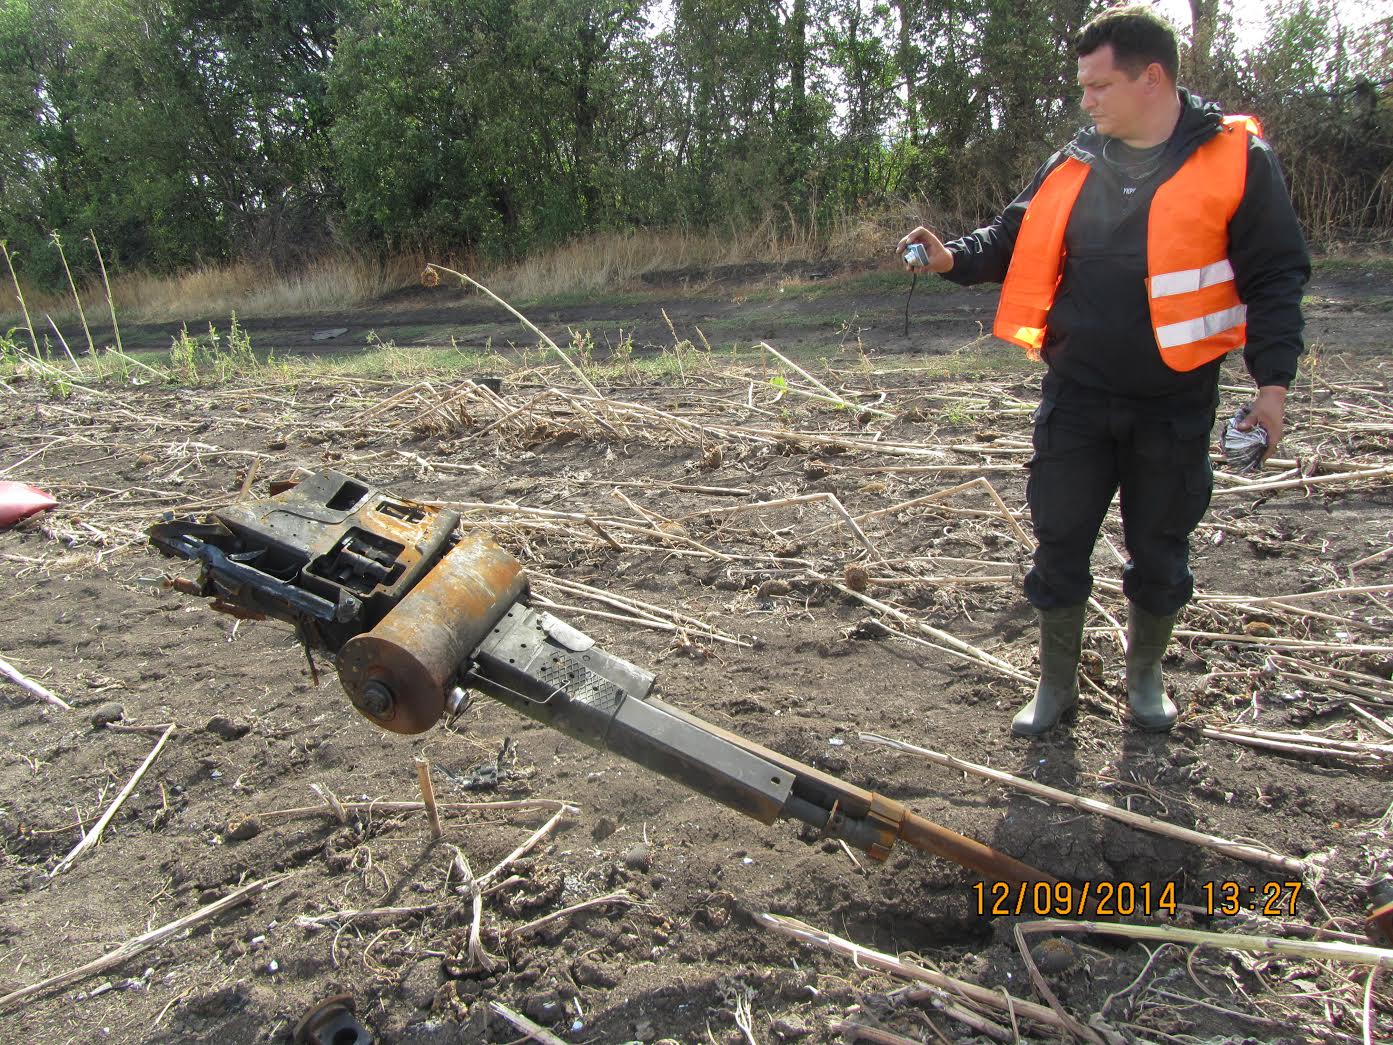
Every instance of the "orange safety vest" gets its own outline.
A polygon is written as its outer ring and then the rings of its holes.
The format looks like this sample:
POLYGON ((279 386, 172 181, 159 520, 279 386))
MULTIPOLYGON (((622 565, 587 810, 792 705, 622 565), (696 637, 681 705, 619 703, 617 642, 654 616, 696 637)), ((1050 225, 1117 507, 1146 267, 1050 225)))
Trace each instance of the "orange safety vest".
MULTIPOLYGON (((1242 198, 1247 170, 1248 136, 1262 134, 1259 122, 1251 116, 1225 116, 1222 130, 1195 150, 1174 175, 1157 188, 1150 207, 1148 229, 1148 293, 1152 325, 1162 360, 1174 371, 1191 371, 1246 343, 1246 307, 1238 295, 1228 254, 1228 225, 1242 198)), ((994 335, 1022 346, 1032 358, 1039 358, 1046 331, 1046 320, 1064 269, 1066 227, 1076 199, 1091 169, 1088 163, 1069 156, 1046 177, 1028 206, 1017 237, 994 322, 994 335)))

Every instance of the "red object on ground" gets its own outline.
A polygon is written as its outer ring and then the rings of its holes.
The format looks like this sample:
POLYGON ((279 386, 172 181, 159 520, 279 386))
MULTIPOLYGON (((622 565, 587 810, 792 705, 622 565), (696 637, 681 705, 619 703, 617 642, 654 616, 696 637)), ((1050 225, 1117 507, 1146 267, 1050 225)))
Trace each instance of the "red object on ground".
POLYGON ((58 502, 53 497, 34 487, 23 483, 8 481, 0 481, 0 529, 4 529, 29 516, 43 510, 56 506, 58 502))

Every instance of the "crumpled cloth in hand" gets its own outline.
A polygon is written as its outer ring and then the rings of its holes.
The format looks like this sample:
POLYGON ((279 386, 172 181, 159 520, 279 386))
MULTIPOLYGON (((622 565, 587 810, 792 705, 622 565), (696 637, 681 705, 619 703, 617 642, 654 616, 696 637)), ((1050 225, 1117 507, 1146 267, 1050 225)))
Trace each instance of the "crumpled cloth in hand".
POLYGON ((1251 430, 1243 431, 1236 426, 1251 413, 1251 405, 1243 405, 1227 423, 1221 440, 1221 444, 1229 469, 1240 474, 1256 472, 1260 469, 1263 457, 1268 448, 1269 434, 1263 425, 1257 424, 1251 430))

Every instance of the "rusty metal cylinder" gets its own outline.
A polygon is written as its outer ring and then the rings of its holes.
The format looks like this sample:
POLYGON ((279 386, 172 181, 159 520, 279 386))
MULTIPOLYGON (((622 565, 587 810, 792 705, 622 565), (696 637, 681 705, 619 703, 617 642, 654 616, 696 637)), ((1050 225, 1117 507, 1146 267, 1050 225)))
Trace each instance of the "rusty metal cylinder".
POLYGON ((340 681, 355 707, 378 726, 396 733, 411 734, 428 730, 440 717, 459 668, 526 590, 526 580, 520 563, 489 538, 475 534, 461 541, 371 630, 347 641, 336 660, 340 681))

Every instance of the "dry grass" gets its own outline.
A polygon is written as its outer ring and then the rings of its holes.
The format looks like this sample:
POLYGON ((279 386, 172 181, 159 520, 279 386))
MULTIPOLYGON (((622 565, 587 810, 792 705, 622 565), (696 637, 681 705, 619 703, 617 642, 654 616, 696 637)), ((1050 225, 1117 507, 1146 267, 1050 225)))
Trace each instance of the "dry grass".
POLYGON ((354 306, 371 301, 417 280, 422 264, 420 256, 399 255, 385 261, 351 254, 329 256, 294 275, 278 275, 263 267, 243 263, 211 269, 201 269, 173 278, 131 275, 120 280, 113 288, 119 308, 142 317, 170 319, 186 316, 192 307, 207 315, 235 312, 246 315, 273 316, 354 306))
MULTIPOLYGON (((646 273, 758 263, 783 263, 807 259, 861 260, 889 253, 904 232, 922 222, 956 235, 962 222, 918 198, 836 217, 824 222, 801 220, 790 211, 772 213, 750 229, 711 231, 645 229, 598 233, 568 242, 519 262, 473 273, 506 297, 523 300, 562 295, 612 292, 634 287, 646 273)), ((383 260, 344 251, 327 257, 295 275, 278 274, 269 267, 248 262, 202 267, 174 276, 127 272, 111 280, 118 316, 135 321, 190 321, 234 313, 243 318, 314 313, 362 306, 416 282, 426 262, 450 259, 405 253, 383 260)), ((48 326, 45 315, 67 328, 79 319, 68 291, 44 292, 25 284, 24 293, 40 338, 48 326)), ((24 325, 12 287, 7 285, 0 301, 0 329, 24 325)), ((90 317, 99 323, 105 294, 98 279, 85 284, 81 292, 90 317)))
POLYGON ((806 259, 863 260, 890 253, 901 236, 916 225, 926 223, 951 231, 959 225, 922 199, 911 199, 853 213, 847 211, 825 222, 803 221, 789 211, 771 214, 750 229, 700 232, 682 229, 646 229, 594 234, 485 274, 484 281, 503 295, 523 300, 561 294, 613 291, 630 288, 647 273, 758 263, 784 263, 806 259))
MULTIPOLYGON (((236 313, 240 316, 278 316, 346 308, 369 303, 392 291, 416 282, 424 261, 420 255, 399 255, 386 260, 345 253, 327 257, 294 275, 277 274, 268 267, 247 262, 202 267, 174 276, 145 273, 125 273, 112 278, 112 294, 121 319, 152 321, 185 320, 236 313)), ((42 292, 26 284, 23 291, 40 337, 47 325, 41 317, 48 315, 62 325, 78 322, 77 311, 69 291, 42 292)), ((89 317, 100 323, 105 295, 99 280, 90 281, 80 289, 89 317)), ((0 326, 21 326, 23 322, 12 288, 7 286, 0 326)))
POLYGON ((779 262, 821 254, 816 228, 792 223, 777 224, 771 219, 741 234, 648 229, 593 234, 489 273, 487 281, 507 295, 524 300, 562 293, 582 293, 624 289, 649 272, 691 269, 701 270, 756 261, 779 262))

